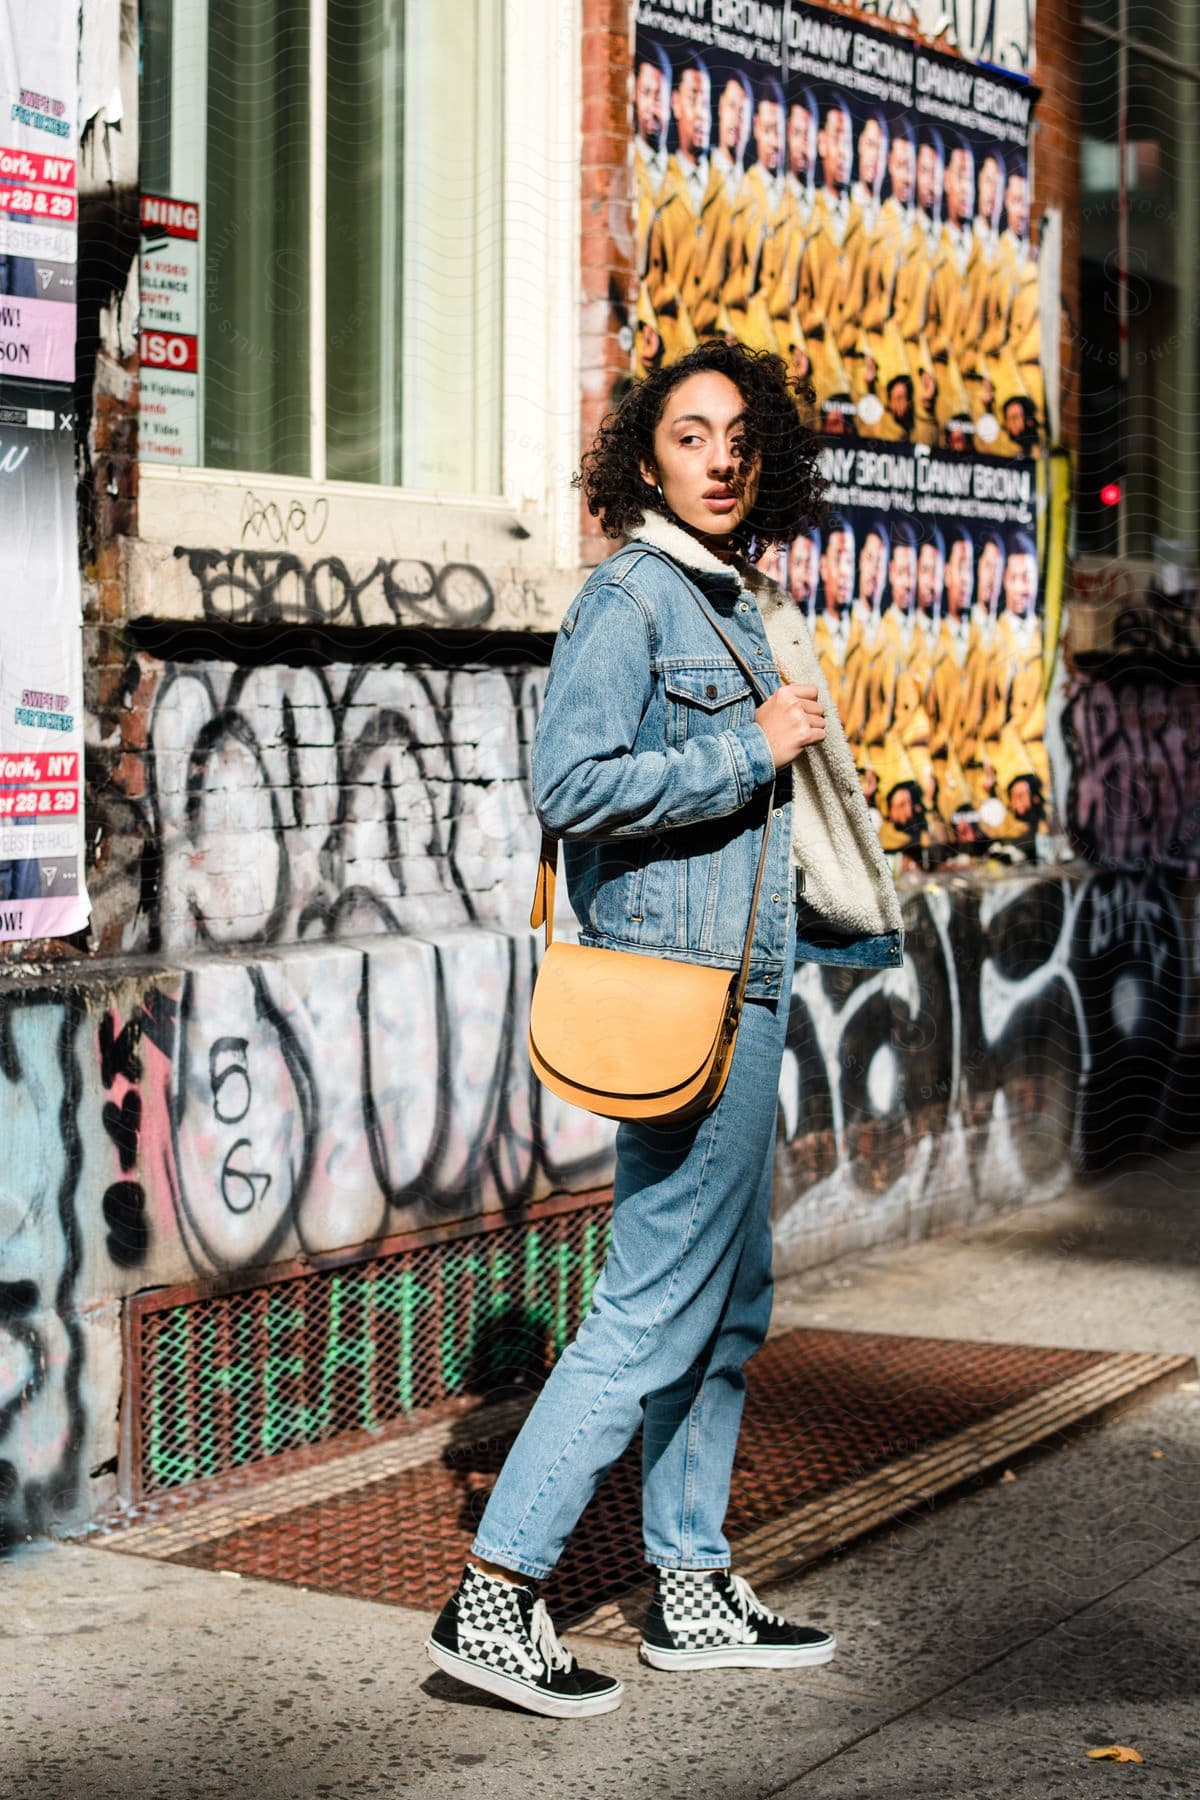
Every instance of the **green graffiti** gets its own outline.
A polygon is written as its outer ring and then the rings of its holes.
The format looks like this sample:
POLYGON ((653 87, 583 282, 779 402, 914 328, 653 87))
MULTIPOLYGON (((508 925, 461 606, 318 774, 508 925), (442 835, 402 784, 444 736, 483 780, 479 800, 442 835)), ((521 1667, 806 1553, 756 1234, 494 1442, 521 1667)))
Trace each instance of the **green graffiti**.
POLYGON ((356 1283, 350 1299, 360 1303, 363 1321, 356 1336, 343 1333, 342 1316, 347 1288, 355 1279, 339 1273, 331 1278, 329 1284, 329 1321, 321 1361, 321 1375, 315 1436, 320 1439, 330 1434, 335 1418, 354 1418, 353 1429, 379 1430, 370 1377, 375 1355, 375 1346, 371 1328, 371 1283, 356 1283), (345 1368, 358 1371, 361 1379, 352 1386, 357 1398, 337 1392, 347 1386, 338 1381, 338 1372, 345 1368))
POLYGON ((549 1313, 538 1300, 538 1291, 543 1261, 541 1233, 531 1231, 527 1234, 523 1247, 522 1301, 527 1318, 541 1326, 548 1323, 549 1313))
POLYGON ((486 1278, 487 1266, 484 1258, 474 1253, 463 1256, 448 1257, 442 1273, 442 1324, 440 1340, 442 1378, 448 1393, 455 1394, 461 1391, 474 1356, 477 1336, 481 1278, 486 1278), (459 1300, 464 1282, 468 1282, 465 1304, 459 1300))
POLYGON ((267 1352, 263 1372, 264 1409, 260 1430, 260 1453, 269 1455, 282 1448, 306 1441, 311 1433, 311 1410, 295 1397, 297 1388, 301 1388, 306 1366, 302 1350, 285 1351, 282 1346, 291 1334, 302 1331, 305 1317, 303 1309, 295 1304, 289 1283, 269 1291, 264 1324, 267 1352))
POLYGON ((158 1483, 164 1485, 192 1480, 200 1473, 188 1448, 193 1442, 191 1413, 186 1400, 186 1382, 181 1378, 191 1363, 191 1310, 180 1307, 172 1313, 156 1337, 153 1353, 157 1379, 150 1393, 148 1438, 146 1457, 158 1483))
POLYGON ((347 1432, 375 1432, 447 1396, 478 1391, 519 1374, 540 1374, 562 1351, 590 1305, 610 1233, 607 1220, 588 1219, 573 1250, 556 1229, 530 1229, 514 1249, 510 1233, 445 1247, 431 1270, 425 1252, 417 1257, 423 1280, 406 1261, 375 1262, 244 1294, 179 1306, 162 1318, 144 1368, 147 1385, 146 1479, 150 1487, 172 1486, 347 1432))
POLYGON ((598 1226, 594 1221, 590 1221, 584 1227, 582 1252, 583 1286, 583 1310, 586 1311, 590 1305, 593 1292, 599 1274, 598 1261, 607 1245, 607 1230, 602 1245, 598 1226))
POLYGON ((379 1280, 374 1301, 377 1314, 394 1316, 398 1322, 397 1329, 394 1390, 396 1405, 388 1410, 389 1417, 410 1413, 415 1407, 414 1364, 417 1314, 433 1306, 434 1292, 420 1284, 411 1269, 401 1269, 379 1280))
POLYGON ((554 1260, 555 1290, 554 1295, 554 1334, 553 1338, 555 1359, 561 1354, 571 1335, 570 1276, 581 1260, 566 1244, 555 1247, 554 1260))
POLYGON ((248 1311, 233 1315, 223 1310, 218 1316, 209 1311, 199 1319, 197 1336, 196 1389, 196 1460, 199 1474, 209 1474, 246 1460, 254 1454, 256 1374, 253 1349, 253 1320, 248 1311))

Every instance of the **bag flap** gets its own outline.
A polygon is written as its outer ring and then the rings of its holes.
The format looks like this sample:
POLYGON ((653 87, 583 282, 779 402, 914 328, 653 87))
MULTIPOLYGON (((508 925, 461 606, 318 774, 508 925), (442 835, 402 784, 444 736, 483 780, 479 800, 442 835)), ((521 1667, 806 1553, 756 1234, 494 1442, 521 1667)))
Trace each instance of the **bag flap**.
POLYGON ((539 1057, 561 1077, 596 1092, 633 1096, 671 1092, 693 1078, 711 1054, 737 973, 654 956, 557 942, 546 951, 536 979, 531 1006, 530 1039, 539 1057))

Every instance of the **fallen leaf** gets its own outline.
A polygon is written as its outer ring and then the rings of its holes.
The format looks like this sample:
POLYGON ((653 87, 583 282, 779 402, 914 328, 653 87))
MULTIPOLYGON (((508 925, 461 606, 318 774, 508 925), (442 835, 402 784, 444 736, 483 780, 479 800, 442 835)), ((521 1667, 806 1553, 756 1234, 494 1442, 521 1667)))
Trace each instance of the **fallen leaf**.
POLYGON ((1017 1480, 1016 1474, 1010 1469, 1005 1469, 1001 1478, 1003 1483, 1011 1483, 1017 1480))
POLYGON ((1124 1745, 1115 1744, 1106 1746, 1086 1749, 1086 1754, 1089 1758, 1110 1760, 1122 1762, 1142 1763, 1144 1759, 1136 1749, 1124 1745))
POLYGON ((1160 1449, 1149 1451, 1149 1455, 1152 1460, 1159 1460, 1163 1459, 1165 1453, 1160 1449))

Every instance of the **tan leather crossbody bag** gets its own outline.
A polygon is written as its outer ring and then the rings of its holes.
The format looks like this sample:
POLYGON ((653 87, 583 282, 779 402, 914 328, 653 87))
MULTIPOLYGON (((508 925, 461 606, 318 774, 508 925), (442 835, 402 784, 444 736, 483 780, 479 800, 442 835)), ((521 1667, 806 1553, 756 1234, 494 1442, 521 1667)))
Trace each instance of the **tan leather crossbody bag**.
MULTIPOLYGON (((551 1092, 581 1108, 609 1118, 681 1122, 697 1117, 715 1104, 729 1075, 747 982, 754 926, 766 862, 772 814, 768 807, 741 964, 735 972, 644 953, 552 941, 558 853, 558 838, 543 834, 530 924, 545 926, 545 950, 533 990, 529 1030, 529 1054, 535 1074, 551 1092)), ((760 692, 750 667, 706 606, 705 613, 756 691, 760 692)))

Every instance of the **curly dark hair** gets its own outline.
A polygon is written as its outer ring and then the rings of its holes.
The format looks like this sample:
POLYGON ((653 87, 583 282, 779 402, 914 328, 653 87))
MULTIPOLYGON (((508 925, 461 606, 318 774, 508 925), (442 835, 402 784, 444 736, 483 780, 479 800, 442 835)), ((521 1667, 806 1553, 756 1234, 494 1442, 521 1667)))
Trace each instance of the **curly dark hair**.
POLYGON ((812 387, 791 377, 781 357, 722 339, 706 340, 670 365, 655 370, 628 388, 602 423, 573 483, 582 489, 589 512, 600 519, 605 535, 616 538, 634 530, 648 511, 665 512, 662 500, 641 474, 641 462, 654 463, 654 435, 670 392, 693 374, 713 372, 724 374, 736 385, 746 404, 745 437, 749 453, 762 457, 756 501, 738 533, 740 547, 759 553, 771 544, 785 544, 824 517, 824 480, 817 465, 820 447, 810 425, 815 397, 812 387))

